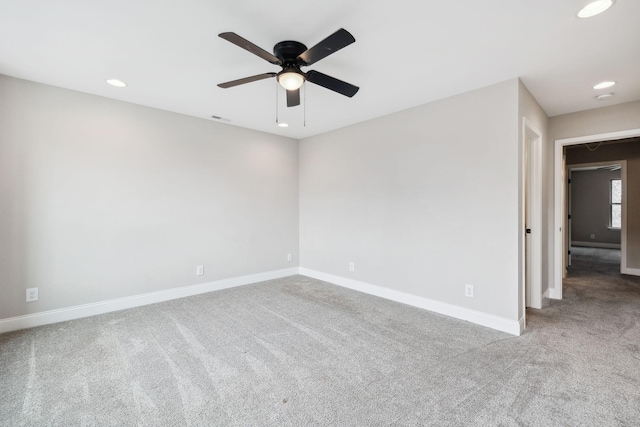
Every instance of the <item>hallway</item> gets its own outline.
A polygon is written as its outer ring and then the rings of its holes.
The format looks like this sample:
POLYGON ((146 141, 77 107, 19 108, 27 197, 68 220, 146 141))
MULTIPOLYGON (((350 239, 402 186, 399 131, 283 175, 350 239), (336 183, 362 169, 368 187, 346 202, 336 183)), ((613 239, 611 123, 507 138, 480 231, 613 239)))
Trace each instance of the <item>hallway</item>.
MULTIPOLYGON (((620 250, 573 246, 571 250, 572 254, 572 265, 568 270, 567 278, 563 280, 563 300, 550 300, 542 310, 527 310, 527 331, 536 334, 553 335, 558 332, 563 337, 579 338, 581 342, 578 346, 589 346, 597 343, 613 353, 607 357, 613 360, 616 352, 628 353, 634 359, 640 362, 640 277, 620 274, 620 250)), ((639 371, 635 367, 636 375, 639 371)))
POLYGON ((588 247, 572 246, 571 249, 572 265, 568 270, 568 276, 565 280, 565 286, 572 283, 577 279, 593 276, 595 274, 600 274, 615 277, 620 276, 621 253, 620 249, 609 249, 588 247))

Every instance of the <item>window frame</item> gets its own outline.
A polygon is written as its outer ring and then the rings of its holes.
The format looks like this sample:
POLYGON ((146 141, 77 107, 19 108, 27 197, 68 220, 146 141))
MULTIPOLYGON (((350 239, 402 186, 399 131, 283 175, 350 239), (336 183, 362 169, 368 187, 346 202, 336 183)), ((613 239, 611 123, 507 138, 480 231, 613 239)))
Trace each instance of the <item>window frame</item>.
POLYGON ((610 180, 609 189, 610 194, 609 201, 609 229, 614 230, 621 230, 622 226, 622 178, 615 178, 610 180), (613 191, 614 181, 618 181, 620 184, 620 202, 614 202, 613 197, 613 191), (619 206, 620 218, 620 226, 613 226, 614 213, 613 212, 614 206, 619 206))

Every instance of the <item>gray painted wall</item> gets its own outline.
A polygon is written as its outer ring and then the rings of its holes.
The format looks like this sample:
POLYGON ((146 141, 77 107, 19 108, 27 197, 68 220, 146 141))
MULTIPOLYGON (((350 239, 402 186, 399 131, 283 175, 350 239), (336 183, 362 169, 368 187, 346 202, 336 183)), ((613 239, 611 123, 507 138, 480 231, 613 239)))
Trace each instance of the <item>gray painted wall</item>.
POLYGON ((298 142, 293 140, 31 82, 0 76, 0 319, 37 312, 297 266, 298 238, 298 142), (39 287, 40 301, 25 304, 25 288, 39 287), (204 263, 205 276, 195 276, 195 267, 204 263), (287 253, 294 254, 294 262, 287 263, 287 253))
MULTIPOLYGON (((610 183, 612 179, 620 179, 620 171, 596 170, 587 170, 583 171, 572 171, 571 176, 571 230, 572 242, 621 245, 620 230, 613 230, 609 228, 610 214, 610 183)), ((567 159, 569 159, 572 150, 567 149, 567 159)))
POLYGON ((310 269, 352 279, 514 320, 519 318, 519 273, 518 269, 519 221, 519 82, 516 79, 300 141, 300 265, 310 269), (464 297, 464 283, 475 284, 475 298, 464 297), (355 262, 355 272, 349 272, 348 263, 355 262))
POLYGON ((551 144, 553 140, 591 135, 640 128, 640 101, 633 102, 598 108, 559 116, 551 117, 549 122, 551 137, 551 144))

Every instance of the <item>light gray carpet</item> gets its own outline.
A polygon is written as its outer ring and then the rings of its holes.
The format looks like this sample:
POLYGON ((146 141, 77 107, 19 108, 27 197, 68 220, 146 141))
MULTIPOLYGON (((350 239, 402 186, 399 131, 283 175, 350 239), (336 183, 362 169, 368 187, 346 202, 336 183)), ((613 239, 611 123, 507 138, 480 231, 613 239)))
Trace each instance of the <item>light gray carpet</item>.
POLYGON ((576 253, 572 274, 565 287, 566 300, 553 302, 543 310, 528 313, 528 330, 520 338, 303 277, 302 275, 99 316, 0 335, 0 426, 186 426, 190 425, 323 426, 431 425, 436 426, 637 426, 640 422, 640 279, 622 277, 613 271, 594 271, 576 253))

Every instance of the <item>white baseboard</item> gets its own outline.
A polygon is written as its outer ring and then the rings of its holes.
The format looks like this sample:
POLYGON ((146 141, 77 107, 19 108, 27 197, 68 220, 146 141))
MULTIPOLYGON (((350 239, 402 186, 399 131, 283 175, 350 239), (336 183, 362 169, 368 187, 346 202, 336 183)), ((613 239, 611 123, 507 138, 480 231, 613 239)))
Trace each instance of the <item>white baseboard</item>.
POLYGON ((562 300, 562 289, 560 288, 549 288, 548 290, 549 294, 548 295, 550 299, 562 300))
POLYGON ((588 242, 578 241, 572 241, 571 244, 572 246, 587 247, 602 248, 617 249, 621 249, 621 244, 609 243, 588 242))
POLYGON ((0 319, 0 333, 65 321, 127 309, 186 297, 220 290, 278 278, 286 277, 298 274, 298 267, 219 280, 201 284, 187 286, 149 293, 99 302, 64 308, 4 319, 0 319))
POLYGON ((524 325, 524 319, 520 322, 465 308, 417 296, 371 284, 325 273, 301 267, 299 270, 299 274, 365 293, 402 303, 477 324, 512 334, 517 336, 521 334, 521 329, 524 325))
POLYGON ((623 274, 638 276, 640 276, 640 269, 634 268, 623 268, 621 272, 623 274))

